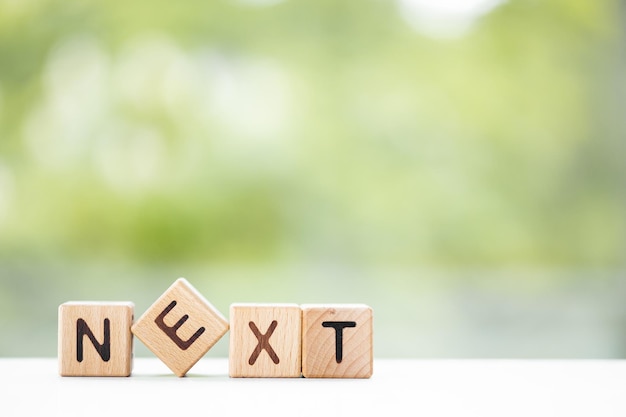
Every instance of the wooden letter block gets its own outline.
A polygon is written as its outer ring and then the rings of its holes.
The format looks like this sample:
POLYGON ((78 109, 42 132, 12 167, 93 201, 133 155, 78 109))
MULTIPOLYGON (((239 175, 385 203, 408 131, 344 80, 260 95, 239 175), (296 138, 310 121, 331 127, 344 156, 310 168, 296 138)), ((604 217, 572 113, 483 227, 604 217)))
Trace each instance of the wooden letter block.
POLYGON ((229 376, 234 377, 301 377, 301 308, 295 304, 232 304, 230 308, 231 329, 229 355, 229 376))
POLYGON ((361 304, 315 305, 302 305, 303 319, 302 358, 303 376, 310 378, 369 378, 373 372, 373 327, 372 308, 361 304))
POLYGON ((59 306, 58 319, 58 344, 59 372, 61 376, 130 376, 132 368, 132 335, 130 330, 133 321, 134 307, 133 303, 127 302, 68 302, 59 306))
POLYGON ((184 376, 193 365, 228 331, 229 325, 224 316, 216 309, 184 279, 180 278, 174 282, 156 302, 152 305, 132 327, 132 332, 179 377, 184 376))

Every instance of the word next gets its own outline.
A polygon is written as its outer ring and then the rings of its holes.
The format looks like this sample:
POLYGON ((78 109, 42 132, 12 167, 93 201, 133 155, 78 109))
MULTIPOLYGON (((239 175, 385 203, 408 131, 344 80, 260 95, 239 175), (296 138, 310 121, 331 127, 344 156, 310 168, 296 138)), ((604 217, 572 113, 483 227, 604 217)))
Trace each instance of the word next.
POLYGON ((134 304, 130 302, 66 302, 59 307, 59 372, 61 376, 128 376, 132 373, 133 335, 139 339, 179 377, 183 377, 230 328, 229 373, 230 377, 290 377, 329 378, 369 378, 373 371, 373 327, 372 308, 362 304, 232 304, 230 308, 230 322, 187 281, 181 277, 173 283, 134 324, 134 304))

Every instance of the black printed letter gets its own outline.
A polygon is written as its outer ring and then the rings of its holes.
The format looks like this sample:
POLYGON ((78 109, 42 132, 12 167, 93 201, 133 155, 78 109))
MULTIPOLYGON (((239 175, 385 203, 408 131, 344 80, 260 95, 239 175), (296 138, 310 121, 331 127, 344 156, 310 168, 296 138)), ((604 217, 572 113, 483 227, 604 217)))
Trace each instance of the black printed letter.
POLYGON ((326 321, 321 323, 323 327, 331 327, 335 329, 336 355, 336 362, 341 364, 343 355, 343 328, 350 327, 356 327, 356 322, 352 321, 326 321))
POLYGON ((76 322, 77 340, 77 362, 83 362, 83 336, 86 335, 90 340, 103 361, 108 362, 110 358, 110 322, 108 318, 104 318, 104 340, 102 344, 99 344, 90 328, 88 326, 84 319, 80 318, 76 322))

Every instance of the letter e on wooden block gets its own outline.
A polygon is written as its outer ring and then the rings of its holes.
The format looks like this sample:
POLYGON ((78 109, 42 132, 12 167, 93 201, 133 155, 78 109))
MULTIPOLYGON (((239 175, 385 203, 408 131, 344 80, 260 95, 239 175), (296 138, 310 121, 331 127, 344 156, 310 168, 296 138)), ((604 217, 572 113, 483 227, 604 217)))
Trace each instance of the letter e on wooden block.
POLYGON ((230 308, 231 331, 230 336, 229 361, 229 376, 234 377, 301 377, 301 308, 295 304, 232 304, 230 308))
POLYGON ((327 305, 319 304, 304 304, 302 308, 303 319, 302 329, 303 333, 302 342, 302 372, 304 377, 313 378, 369 378, 373 372, 373 317, 371 308, 362 304, 331 304, 327 305))
POLYGON ((161 296, 137 321, 132 327, 132 332, 179 377, 184 376, 189 370, 228 330, 229 324, 225 317, 214 307, 184 278, 178 278, 161 296))
POLYGON ((59 306, 58 317, 58 344, 59 372, 61 376, 130 376, 132 368, 132 341, 131 326, 133 321, 134 307, 133 303, 127 302, 68 302, 59 306))

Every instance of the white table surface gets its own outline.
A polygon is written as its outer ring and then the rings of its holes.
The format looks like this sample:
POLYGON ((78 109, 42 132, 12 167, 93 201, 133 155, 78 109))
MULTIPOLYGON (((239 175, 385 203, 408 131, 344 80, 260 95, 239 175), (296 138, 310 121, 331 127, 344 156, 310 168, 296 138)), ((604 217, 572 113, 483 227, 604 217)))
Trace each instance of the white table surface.
POLYGON ((176 378, 158 359, 138 358, 134 362, 133 375, 127 378, 58 377, 56 359, 0 359, 0 416, 118 416, 131 415, 188 416, 261 415, 284 416, 382 416, 477 416, 484 417, 591 416, 626 416, 626 361, 572 360, 375 360, 373 378, 366 380, 319 379, 232 379, 228 377, 228 359, 204 359, 194 366, 186 378, 176 378))

